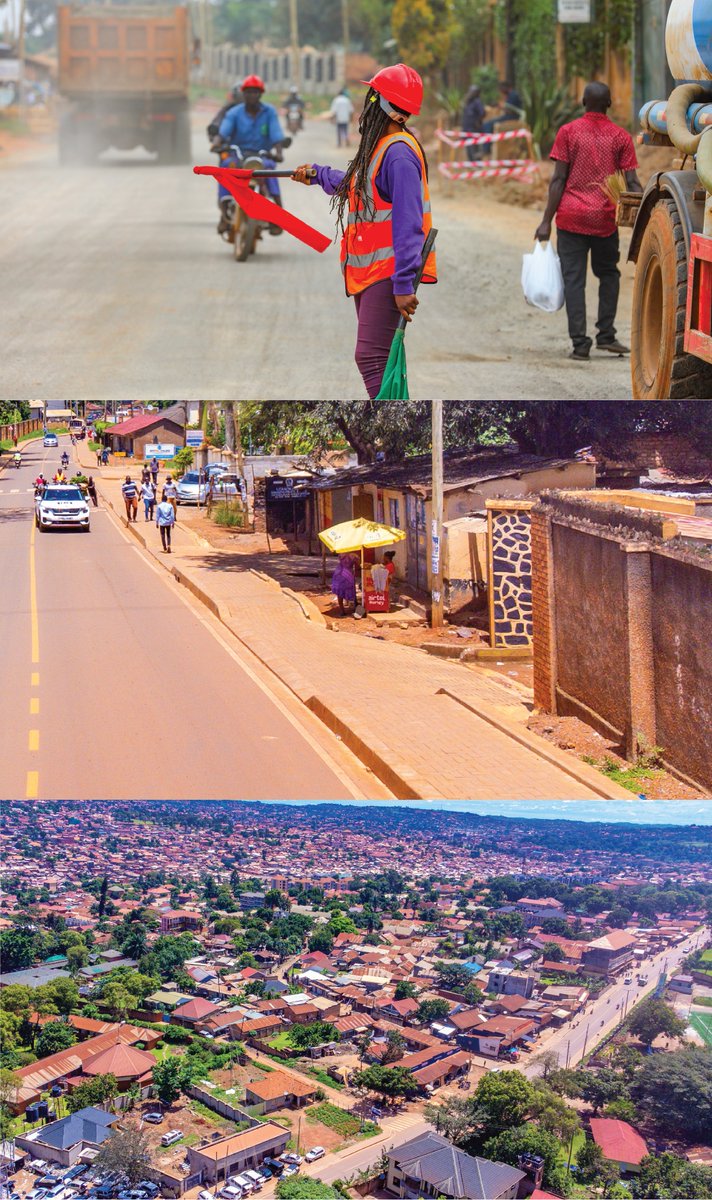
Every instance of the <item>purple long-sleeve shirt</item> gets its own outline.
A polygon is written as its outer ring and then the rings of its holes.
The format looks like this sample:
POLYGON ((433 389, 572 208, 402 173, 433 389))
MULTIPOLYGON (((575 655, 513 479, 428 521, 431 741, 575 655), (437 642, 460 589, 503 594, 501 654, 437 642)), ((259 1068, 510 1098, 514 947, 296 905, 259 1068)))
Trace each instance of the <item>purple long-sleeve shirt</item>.
MULTIPOLYGON (((376 177, 376 186, 381 196, 393 206, 392 224, 395 270, 392 278, 394 295, 408 295, 413 292, 415 277, 420 265, 423 245, 423 213, 421 164, 415 153, 403 142, 395 142, 387 149, 376 177)), ((334 195, 346 172, 314 163, 317 173, 314 182, 320 185, 328 195, 334 195)))

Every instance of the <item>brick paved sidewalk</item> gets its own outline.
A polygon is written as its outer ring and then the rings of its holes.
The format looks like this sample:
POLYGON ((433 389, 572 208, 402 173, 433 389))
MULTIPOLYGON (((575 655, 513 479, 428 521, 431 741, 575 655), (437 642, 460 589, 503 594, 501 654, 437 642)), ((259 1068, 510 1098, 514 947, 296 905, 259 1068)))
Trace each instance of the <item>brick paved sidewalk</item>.
MULTIPOLYGON (((144 524, 142 505, 134 531, 158 560, 207 604, 233 633, 364 761, 399 799, 495 800, 632 799, 630 794, 584 763, 547 743, 524 727, 529 711, 520 691, 491 673, 479 672, 450 661, 433 658, 416 649, 327 628, 316 608, 266 577, 235 566, 235 557, 226 555, 181 528, 179 507, 171 557, 162 554, 156 525, 144 524)), ((120 482, 127 472, 137 478, 139 466, 127 463, 92 471, 102 494, 124 519, 120 482)), ((88 470, 92 456, 83 443, 76 447, 88 470)))

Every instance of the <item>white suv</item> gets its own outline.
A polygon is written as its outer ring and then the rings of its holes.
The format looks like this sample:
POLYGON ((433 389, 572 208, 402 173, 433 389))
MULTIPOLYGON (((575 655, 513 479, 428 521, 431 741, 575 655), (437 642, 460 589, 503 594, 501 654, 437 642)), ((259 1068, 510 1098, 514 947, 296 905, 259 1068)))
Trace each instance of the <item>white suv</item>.
POLYGON ((35 503, 35 522, 40 531, 63 526, 75 526, 86 532, 90 530, 89 505, 80 487, 69 484, 50 485, 45 487, 42 493, 37 496, 35 503))

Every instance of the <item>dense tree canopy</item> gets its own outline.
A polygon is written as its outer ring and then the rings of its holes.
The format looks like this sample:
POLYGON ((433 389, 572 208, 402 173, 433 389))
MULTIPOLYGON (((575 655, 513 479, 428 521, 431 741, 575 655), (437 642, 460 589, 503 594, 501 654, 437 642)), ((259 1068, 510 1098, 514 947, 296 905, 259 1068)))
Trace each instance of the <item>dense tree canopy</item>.
POLYGON ((657 1036, 664 1034, 675 1039, 684 1035, 686 1022, 678 1017, 672 1008, 662 1000, 651 996, 636 1007, 628 1020, 628 1026, 631 1032, 645 1045, 651 1045, 657 1036))
POLYGON ((662 1130, 688 1138, 708 1140, 712 1129, 712 1049, 689 1046, 674 1052, 646 1057, 642 1067, 636 1074, 631 1089, 635 1102, 662 1130))

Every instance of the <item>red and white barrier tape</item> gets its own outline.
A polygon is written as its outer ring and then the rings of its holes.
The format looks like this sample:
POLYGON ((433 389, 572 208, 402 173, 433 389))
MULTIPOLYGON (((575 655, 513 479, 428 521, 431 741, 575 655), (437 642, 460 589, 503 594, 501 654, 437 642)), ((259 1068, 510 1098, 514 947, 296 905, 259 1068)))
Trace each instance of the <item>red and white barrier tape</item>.
POLYGON ((450 180, 460 180, 485 179, 499 177, 518 177, 530 182, 539 171, 539 164, 534 160, 503 160, 496 166, 488 166, 484 164, 455 162, 447 163, 440 163, 438 168, 441 174, 450 180))
POLYGON ((513 140, 521 138, 531 141, 531 131, 525 128, 515 130, 480 134, 449 130, 436 130, 435 134, 438 139, 454 148, 459 148, 472 145, 484 145, 506 140, 513 140))

